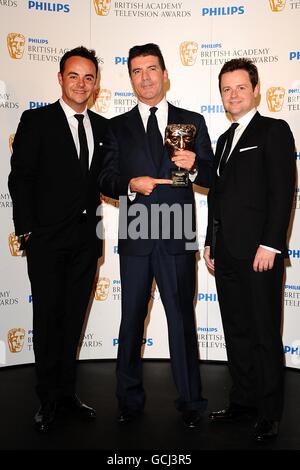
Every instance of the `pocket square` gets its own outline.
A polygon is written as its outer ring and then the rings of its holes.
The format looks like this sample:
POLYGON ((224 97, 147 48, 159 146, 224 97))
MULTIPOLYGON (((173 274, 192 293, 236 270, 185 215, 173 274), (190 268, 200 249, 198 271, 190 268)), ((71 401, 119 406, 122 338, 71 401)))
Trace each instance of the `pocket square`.
POLYGON ((253 149, 258 148, 258 146, 253 146, 251 147, 242 148, 238 151, 242 152, 253 149))

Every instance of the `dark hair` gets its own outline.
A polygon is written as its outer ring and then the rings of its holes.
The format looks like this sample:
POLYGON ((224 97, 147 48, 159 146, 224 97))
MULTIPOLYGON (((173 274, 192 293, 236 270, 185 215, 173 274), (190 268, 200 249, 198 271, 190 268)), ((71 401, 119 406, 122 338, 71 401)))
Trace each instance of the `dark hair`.
POLYGON ((221 92, 221 79, 222 75, 228 72, 232 72, 236 70, 240 70, 241 69, 246 71, 249 75, 253 90, 258 83, 258 71, 256 66, 250 59, 244 58, 240 58, 238 59, 233 59, 231 60, 226 62, 221 69, 221 70, 218 77, 219 83, 219 89, 221 92))
POLYGON ((147 44, 134 46, 129 50, 128 63, 128 67, 129 75, 131 75, 131 62, 133 58, 141 56, 147 56, 151 55, 157 57, 158 57, 159 62, 160 66, 163 71, 166 70, 164 59, 160 50, 159 46, 153 43, 149 43, 147 44))
POLYGON ((60 73, 63 74, 65 65, 65 63, 69 58, 79 56, 77 57, 82 57, 92 61, 95 66, 96 70, 96 78, 98 74, 98 57, 97 59, 95 50, 90 50, 83 46, 80 46, 68 51, 61 57, 60 64, 60 73))

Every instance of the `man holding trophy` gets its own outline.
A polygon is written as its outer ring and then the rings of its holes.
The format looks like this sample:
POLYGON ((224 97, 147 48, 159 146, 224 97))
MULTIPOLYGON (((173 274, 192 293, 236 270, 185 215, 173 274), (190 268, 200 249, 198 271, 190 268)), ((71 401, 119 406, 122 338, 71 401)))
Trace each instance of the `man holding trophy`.
POLYGON ((145 404, 145 392, 143 387, 141 349, 152 284, 155 277, 167 317, 169 346, 172 370, 178 393, 176 407, 182 414, 184 424, 190 428, 197 427, 207 403, 203 398, 198 359, 198 349, 193 302, 196 284, 195 269, 195 254, 197 250, 195 219, 195 205, 192 182, 205 187, 210 186, 213 155, 210 140, 204 118, 197 113, 178 108, 168 103, 165 97, 165 86, 169 79, 162 54, 158 46, 152 43, 133 47, 129 51, 128 66, 131 82, 139 103, 130 111, 111 120, 106 147, 106 162, 99 178, 102 192, 108 196, 120 199, 120 215, 119 248, 122 291, 122 315, 120 328, 117 367, 117 396, 119 404, 118 422, 125 423, 140 417, 145 404))

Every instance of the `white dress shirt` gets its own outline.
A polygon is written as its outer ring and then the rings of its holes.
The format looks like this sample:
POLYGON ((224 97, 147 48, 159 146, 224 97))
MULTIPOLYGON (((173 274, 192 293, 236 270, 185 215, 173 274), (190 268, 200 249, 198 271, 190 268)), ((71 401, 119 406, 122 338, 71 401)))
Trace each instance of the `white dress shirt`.
MULTIPOLYGON (((168 121, 168 104, 166 98, 164 98, 154 107, 158 108, 155 114, 157 118, 158 124, 159 129, 162 136, 163 141, 164 143, 165 137, 165 131, 168 121)), ((153 106, 150 106, 144 103, 139 101, 138 104, 138 109, 140 113, 143 123, 146 132, 147 128, 147 125, 148 119, 150 115, 150 108, 153 106)))
POLYGON ((66 104, 62 98, 59 101, 66 116, 72 134, 79 158, 80 148, 79 140, 78 135, 78 120, 73 116, 76 114, 84 114, 83 124, 85 129, 87 140, 89 152, 89 167, 90 165, 94 150, 94 142, 91 124, 87 111, 87 107, 82 113, 76 113, 70 106, 66 104))

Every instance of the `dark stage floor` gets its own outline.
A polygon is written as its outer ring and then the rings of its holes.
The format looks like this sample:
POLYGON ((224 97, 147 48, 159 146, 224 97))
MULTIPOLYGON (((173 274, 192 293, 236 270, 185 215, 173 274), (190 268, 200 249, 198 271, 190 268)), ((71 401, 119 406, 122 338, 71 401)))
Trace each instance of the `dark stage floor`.
MULTIPOLYGON (((181 416, 174 407, 176 393, 171 374, 169 361, 153 361, 147 360, 144 364, 144 382, 147 393, 147 402, 144 415, 136 422, 121 425, 116 422, 115 373, 115 361, 79 362, 78 395, 88 404, 97 409, 97 419, 93 422, 84 422, 69 418, 60 418, 51 432, 46 435, 39 435, 33 428, 33 415, 38 407, 38 402, 34 392, 34 365, 0 369, 0 450, 92 450, 99 451, 109 456, 128 451, 128 455, 134 455, 142 451, 156 451, 180 454, 195 453, 197 460, 206 451, 231 450, 300 450, 300 371, 286 369, 286 390, 285 409, 279 436, 275 441, 265 444, 257 444, 252 441, 252 422, 245 422, 222 424, 210 423, 205 415, 198 430, 185 429, 181 421, 181 416)), ((224 407, 226 403, 230 381, 226 365, 217 363, 200 363, 205 397, 209 399, 208 412, 224 407)), ((170 468, 165 465, 156 465, 156 468, 170 468)), ((131 466, 126 468, 145 468, 131 466)))

